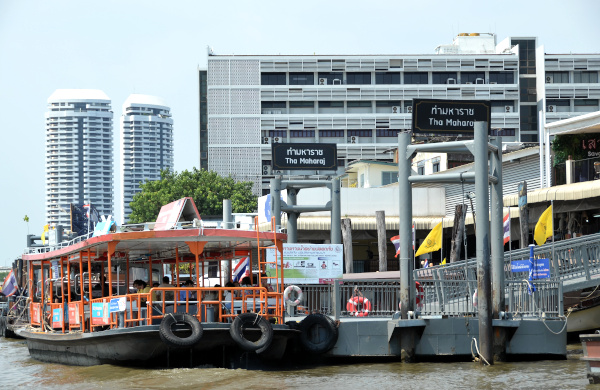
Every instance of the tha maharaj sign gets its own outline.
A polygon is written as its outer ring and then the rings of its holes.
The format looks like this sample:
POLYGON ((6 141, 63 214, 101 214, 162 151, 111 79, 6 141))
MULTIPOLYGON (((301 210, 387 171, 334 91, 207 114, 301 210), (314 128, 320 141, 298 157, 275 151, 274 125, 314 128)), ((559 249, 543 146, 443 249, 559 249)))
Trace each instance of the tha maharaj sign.
POLYGON ((474 133, 474 122, 479 121, 486 121, 488 124, 488 133, 490 129, 491 117, 491 106, 489 101, 467 100, 447 100, 425 99, 413 99, 413 134, 417 135, 422 134, 445 134, 468 135, 472 136, 474 133))
POLYGON ((310 143, 276 143, 272 145, 272 155, 273 169, 280 170, 337 170, 337 151, 336 144, 310 143))

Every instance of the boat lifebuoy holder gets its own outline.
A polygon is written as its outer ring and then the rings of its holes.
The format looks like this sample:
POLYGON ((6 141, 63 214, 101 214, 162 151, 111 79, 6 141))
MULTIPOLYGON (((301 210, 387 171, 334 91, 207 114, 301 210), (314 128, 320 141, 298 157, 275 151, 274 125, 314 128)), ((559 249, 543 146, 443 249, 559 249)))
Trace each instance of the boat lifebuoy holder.
POLYGON ((358 317, 364 317, 368 316, 370 311, 372 310, 372 306, 370 301, 366 297, 360 296, 354 296, 348 300, 346 308, 350 315, 358 317))
POLYGON ((296 306, 302 301, 303 297, 303 293, 301 289, 297 286, 294 285, 290 285, 284 290, 283 297, 285 303, 292 306, 296 306), (296 298, 293 302, 290 298, 290 295, 293 290, 296 294, 296 298))

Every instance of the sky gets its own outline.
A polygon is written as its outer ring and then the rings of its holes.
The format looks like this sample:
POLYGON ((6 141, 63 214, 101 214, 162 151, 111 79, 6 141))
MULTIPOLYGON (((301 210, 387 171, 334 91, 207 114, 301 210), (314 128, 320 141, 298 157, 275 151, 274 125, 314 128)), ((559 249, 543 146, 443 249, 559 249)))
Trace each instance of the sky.
POLYGON ((114 215, 120 222, 119 126, 123 102, 132 93, 148 94, 163 98, 171 108, 174 122, 175 171, 179 171, 199 166, 198 126, 198 67, 206 69, 208 44, 219 54, 365 54, 433 54, 436 46, 450 43, 459 32, 496 33, 498 42, 509 36, 535 36, 548 53, 600 53, 600 0, 500 1, 366 1, 348 0, 312 1, 212 1, 190 0, 168 1, 106 0, 93 2, 69 0, 0 0, 0 101, 2 145, 0 160, 2 171, 0 202, 4 222, 0 226, 0 266, 7 266, 24 251, 27 233, 39 235, 44 225, 45 115, 48 97, 57 89, 101 89, 112 99, 114 143, 114 215))

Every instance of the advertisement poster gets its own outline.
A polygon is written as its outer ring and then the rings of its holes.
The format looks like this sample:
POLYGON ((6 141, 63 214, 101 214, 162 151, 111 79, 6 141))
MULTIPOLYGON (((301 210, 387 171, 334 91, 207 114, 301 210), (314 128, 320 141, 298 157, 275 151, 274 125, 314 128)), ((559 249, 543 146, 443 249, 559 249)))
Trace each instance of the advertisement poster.
POLYGON ((40 324, 41 322, 41 308, 39 303, 32 303, 31 305, 31 309, 32 315, 31 322, 35 324, 40 324))
POLYGON ((69 303, 68 306, 68 314, 69 324, 75 325, 79 325, 80 321, 79 320, 79 303, 69 303))
POLYGON ((109 325, 109 310, 108 303, 98 302, 100 303, 92 303, 92 325, 109 325))
POLYGON ((62 312, 63 314, 62 308, 55 308, 53 309, 52 310, 52 326, 53 328, 57 328, 62 327, 63 320, 62 319, 62 312))
MULTIPOLYGON (((283 244, 283 261, 285 284, 325 284, 330 283, 337 278, 342 278, 343 272, 343 244, 297 244, 283 244)), ((267 249, 267 262, 275 262, 275 249, 270 249, 267 249)), ((268 276, 276 276, 275 264, 269 264, 267 271, 268 276)))

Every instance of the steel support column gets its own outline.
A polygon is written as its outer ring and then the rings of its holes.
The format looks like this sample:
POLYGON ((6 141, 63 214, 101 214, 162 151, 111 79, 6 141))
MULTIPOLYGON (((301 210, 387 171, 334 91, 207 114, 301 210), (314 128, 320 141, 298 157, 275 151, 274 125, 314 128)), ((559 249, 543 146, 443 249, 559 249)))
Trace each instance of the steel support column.
POLYGON ((474 122, 474 154, 476 180, 475 184, 476 202, 476 222, 477 226, 476 243, 477 273, 479 334, 480 350, 481 355, 488 363, 493 364, 493 340, 491 302, 490 251, 489 211, 488 148, 488 141, 487 122, 474 122))

